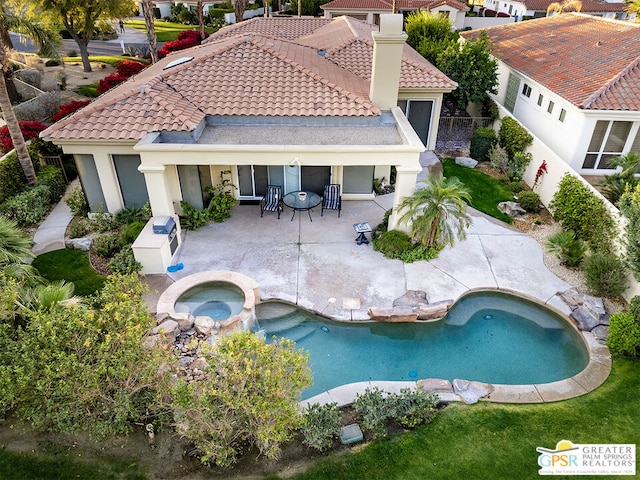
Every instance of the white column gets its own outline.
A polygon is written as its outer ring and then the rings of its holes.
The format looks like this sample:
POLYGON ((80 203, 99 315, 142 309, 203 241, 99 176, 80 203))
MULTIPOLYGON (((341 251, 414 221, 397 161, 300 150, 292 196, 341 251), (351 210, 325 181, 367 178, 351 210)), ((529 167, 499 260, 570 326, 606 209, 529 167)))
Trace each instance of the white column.
POLYGON ((389 219, 389 230, 396 229, 408 231, 408 225, 398 226, 398 220, 399 216, 397 209, 404 197, 410 196, 414 193, 418 174, 421 170, 409 167, 396 166, 396 177, 394 197, 393 208, 393 212, 389 219))
POLYGON ((174 208, 170 193, 170 188, 166 173, 166 168, 164 165, 156 166, 145 166, 143 163, 138 169, 144 176, 149 196, 149 200, 153 216, 158 216, 175 215, 174 208))

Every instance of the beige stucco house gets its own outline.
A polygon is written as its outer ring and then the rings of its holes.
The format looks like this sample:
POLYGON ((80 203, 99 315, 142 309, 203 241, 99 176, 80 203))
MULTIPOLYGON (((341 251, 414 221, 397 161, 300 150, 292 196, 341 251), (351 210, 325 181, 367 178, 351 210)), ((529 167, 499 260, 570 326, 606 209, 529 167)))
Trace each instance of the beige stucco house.
MULTIPOLYGON (((442 97, 457 86, 405 43, 401 15, 382 15, 380 28, 351 18, 258 18, 225 28, 210 37, 203 45, 171 55, 93 101, 90 105, 46 129, 41 136, 61 146, 65 153, 74 155, 84 190, 93 209, 102 208, 111 213, 149 201, 155 218, 168 215, 177 219, 178 204, 182 199, 200 208, 207 205, 206 188, 219 182, 221 172, 228 170, 239 200, 254 201, 262 197, 268 184, 280 184, 285 193, 302 189, 321 193, 325 183, 340 183, 343 201, 373 198, 373 178, 389 177, 391 165, 397 170, 394 204, 413 191, 420 166, 419 153, 434 148, 442 97)), ((134 245, 135 257, 144 264, 143 273, 163 273, 171 261, 179 242, 151 234, 151 222, 134 245)))

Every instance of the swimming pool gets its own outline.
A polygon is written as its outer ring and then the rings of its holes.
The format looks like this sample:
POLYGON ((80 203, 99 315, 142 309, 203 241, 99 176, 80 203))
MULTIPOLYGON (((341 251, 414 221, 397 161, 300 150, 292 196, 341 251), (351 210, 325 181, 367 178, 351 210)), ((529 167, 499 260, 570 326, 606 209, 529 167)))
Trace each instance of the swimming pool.
POLYGON ((552 382, 569 378, 583 370, 589 362, 588 351, 578 332, 562 318, 544 307, 517 297, 497 292, 477 292, 467 295, 458 301, 443 320, 430 323, 393 323, 366 322, 358 323, 336 322, 281 303, 264 303, 257 306, 256 311, 260 327, 264 330, 268 341, 272 341, 274 336, 288 338, 297 342, 297 346, 309 351, 314 384, 301 395, 305 399, 344 384, 370 380, 413 381, 426 378, 438 378, 450 380, 457 378, 497 384, 535 384, 552 382))

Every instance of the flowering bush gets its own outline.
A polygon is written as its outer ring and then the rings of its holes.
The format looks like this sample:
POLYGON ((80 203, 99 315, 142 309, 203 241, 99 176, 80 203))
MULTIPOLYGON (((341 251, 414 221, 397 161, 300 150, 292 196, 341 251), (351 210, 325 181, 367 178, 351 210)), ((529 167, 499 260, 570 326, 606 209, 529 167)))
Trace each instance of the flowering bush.
MULTIPOLYGON (((186 30, 179 33, 177 41, 170 41, 165 43, 163 47, 158 53, 159 58, 163 58, 171 52, 183 50, 201 44, 200 33, 198 30, 186 30)), ((205 38, 207 38, 209 34, 205 33, 205 38)))
MULTIPOLYGON (((190 39, 194 39, 198 41, 199 44, 200 42, 200 34, 199 30, 185 30, 181 32, 178 35, 177 39, 179 40, 190 39)), ((209 35, 209 34, 205 32, 205 40, 209 35)))
POLYGON ((87 101, 72 101, 66 104, 60 106, 57 113, 53 116, 53 120, 57 122, 61 119, 71 114, 90 103, 88 99, 87 101))
POLYGON ((547 173, 547 164, 546 160, 543 160, 537 171, 533 185, 534 188, 537 184, 539 180, 544 173, 547 173))
MULTIPOLYGON (((25 140, 26 141, 34 138, 38 138, 40 132, 47 128, 43 123, 35 121, 19 121, 19 125, 25 140)), ((2 145, 4 153, 11 151, 14 147, 7 125, 0 129, 0 141, 2 145)))
POLYGON ((127 80, 128 78, 118 73, 113 73, 101 80, 98 84, 97 90, 98 94, 102 94, 121 83, 127 80))
POLYGON ((128 78, 138 73, 146 67, 146 65, 140 62, 128 60, 119 63, 117 67, 117 73, 127 78, 128 78))

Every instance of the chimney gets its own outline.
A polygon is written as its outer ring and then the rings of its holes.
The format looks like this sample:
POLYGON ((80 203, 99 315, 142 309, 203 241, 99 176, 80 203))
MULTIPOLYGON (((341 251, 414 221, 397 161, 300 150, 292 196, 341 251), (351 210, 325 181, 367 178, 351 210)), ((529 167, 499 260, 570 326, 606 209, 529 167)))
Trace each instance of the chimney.
POLYGON ((370 90, 369 99, 382 110, 389 110, 397 105, 401 63, 403 47, 407 36, 403 31, 403 16, 399 14, 381 14, 379 32, 372 33, 374 43, 370 90))

